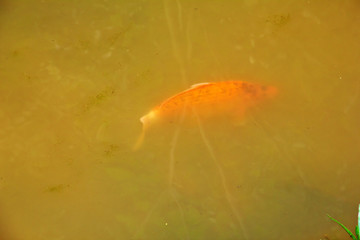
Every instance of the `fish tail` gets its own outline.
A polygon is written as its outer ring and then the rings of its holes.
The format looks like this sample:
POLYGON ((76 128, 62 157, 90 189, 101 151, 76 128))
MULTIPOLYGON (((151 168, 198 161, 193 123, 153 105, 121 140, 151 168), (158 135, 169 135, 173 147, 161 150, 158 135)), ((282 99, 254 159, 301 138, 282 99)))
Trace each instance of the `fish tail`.
POLYGON ((269 97, 273 97, 277 95, 278 95, 279 90, 275 87, 272 86, 268 88, 268 93, 269 97))

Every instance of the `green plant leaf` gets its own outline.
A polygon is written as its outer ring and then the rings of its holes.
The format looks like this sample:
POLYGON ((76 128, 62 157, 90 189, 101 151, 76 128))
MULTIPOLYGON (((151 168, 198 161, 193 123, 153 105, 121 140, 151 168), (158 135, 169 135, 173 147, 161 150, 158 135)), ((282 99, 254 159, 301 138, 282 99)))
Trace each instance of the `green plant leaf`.
POLYGON ((359 228, 359 226, 356 226, 355 228, 355 232, 357 239, 358 240, 360 239, 359 228))
POLYGON ((351 231, 346 228, 343 224, 339 222, 335 219, 333 218, 329 215, 327 216, 333 221, 340 225, 350 236, 353 240, 360 240, 354 236, 351 231))
POLYGON ((360 240, 360 235, 359 231, 360 223, 360 204, 359 204, 358 219, 358 224, 355 228, 355 233, 358 240, 360 240))

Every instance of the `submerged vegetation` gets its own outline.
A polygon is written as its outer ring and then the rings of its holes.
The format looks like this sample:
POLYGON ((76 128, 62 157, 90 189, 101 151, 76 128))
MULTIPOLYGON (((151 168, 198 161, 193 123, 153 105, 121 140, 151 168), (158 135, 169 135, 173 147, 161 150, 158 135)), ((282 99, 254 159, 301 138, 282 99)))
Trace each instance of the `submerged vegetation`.
POLYGON ((360 227, 360 203, 359 206, 358 220, 358 224, 355 228, 355 235, 347 228, 341 223, 335 219, 333 218, 329 215, 328 216, 330 219, 340 225, 349 235, 353 240, 360 240, 359 225, 360 227))

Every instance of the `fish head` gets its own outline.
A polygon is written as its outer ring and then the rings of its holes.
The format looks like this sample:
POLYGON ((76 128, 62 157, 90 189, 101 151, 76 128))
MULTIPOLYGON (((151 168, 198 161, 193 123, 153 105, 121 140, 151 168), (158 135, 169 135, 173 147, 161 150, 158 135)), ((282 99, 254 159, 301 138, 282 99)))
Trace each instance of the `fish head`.
POLYGON ((151 110, 149 113, 145 115, 140 118, 140 121, 143 125, 144 130, 146 128, 147 128, 155 122, 158 118, 158 110, 154 109, 156 110, 151 110))

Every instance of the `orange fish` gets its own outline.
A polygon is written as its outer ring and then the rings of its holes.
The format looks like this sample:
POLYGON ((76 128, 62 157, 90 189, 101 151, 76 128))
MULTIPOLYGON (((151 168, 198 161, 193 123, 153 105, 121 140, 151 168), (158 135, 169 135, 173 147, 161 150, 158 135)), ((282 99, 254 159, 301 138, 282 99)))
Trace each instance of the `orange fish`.
POLYGON ((274 97, 278 91, 276 87, 266 86, 260 84, 241 81, 221 81, 223 82, 201 83, 193 85, 188 89, 181 92, 167 99, 153 109, 147 114, 140 118, 143 126, 142 132, 134 147, 134 150, 138 149, 142 143, 146 132, 149 127, 156 122, 161 121, 175 119, 189 110, 194 110, 202 116, 209 116, 233 113, 241 117, 247 108, 251 107, 261 100, 274 97))

